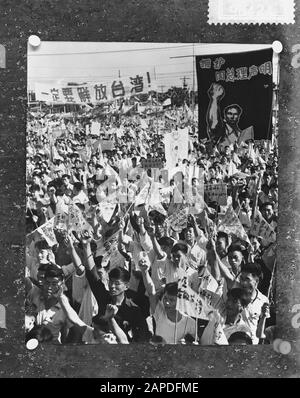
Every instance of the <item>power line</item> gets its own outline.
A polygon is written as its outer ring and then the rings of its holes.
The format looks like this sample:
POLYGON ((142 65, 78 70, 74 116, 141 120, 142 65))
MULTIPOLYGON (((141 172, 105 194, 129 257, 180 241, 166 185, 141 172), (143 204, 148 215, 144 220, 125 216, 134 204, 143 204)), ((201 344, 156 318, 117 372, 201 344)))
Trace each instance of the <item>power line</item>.
MULTIPOLYGON (((150 68, 166 66, 188 65, 192 64, 190 63, 192 62, 182 62, 180 63, 175 63, 177 64, 169 63, 164 63, 152 65, 149 64, 131 65, 126 66, 122 65, 122 69, 137 69, 141 67, 146 67, 150 68)), ((70 66, 57 66, 59 67, 51 66, 52 67, 46 66, 37 66, 33 65, 28 68, 28 69, 32 70, 33 69, 46 69, 57 70, 55 69, 61 70, 66 69, 70 70, 70 66)), ((90 66, 87 68, 86 66, 84 67, 76 66, 76 70, 81 69, 85 70, 88 69, 96 69, 96 70, 103 69, 118 69, 121 67, 119 66, 109 66, 105 67, 101 66, 96 66, 94 67, 90 66)))
POLYGON ((70 55, 84 55, 88 54, 92 55, 97 54, 116 53, 131 52, 142 51, 140 52, 147 51, 156 51, 174 49, 179 49, 183 48, 192 47, 192 44, 188 45, 177 46, 167 47, 155 47, 151 48, 135 49, 115 50, 101 51, 86 52, 62 53, 52 53, 48 54, 38 53, 29 53, 28 56, 50 56, 63 55, 61 56, 70 55))

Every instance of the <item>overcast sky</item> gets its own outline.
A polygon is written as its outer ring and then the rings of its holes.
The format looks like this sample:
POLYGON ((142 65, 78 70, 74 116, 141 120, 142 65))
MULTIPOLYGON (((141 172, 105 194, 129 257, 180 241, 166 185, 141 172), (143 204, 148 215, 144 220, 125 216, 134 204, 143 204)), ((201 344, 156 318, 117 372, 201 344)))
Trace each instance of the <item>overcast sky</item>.
POLYGON ((62 83, 71 82, 81 83, 88 82, 107 82, 115 79, 119 76, 131 76, 144 72, 150 72, 151 79, 156 78, 159 91, 165 91, 173 85, 182 86, 184 76, 189 87, 197 89, 196 69, 193 63, 193 55, 199 55, 225 53, 256 50, 271 47, 271 44, 260 45, 246 44, 233 44, 165 43, 135 43, 125 42, 121 43, 103 42, 41 42, 40 46, 36 49, 28 45, 28 88, 33 91, 35 82, 53 83, 58 82, 62 83))

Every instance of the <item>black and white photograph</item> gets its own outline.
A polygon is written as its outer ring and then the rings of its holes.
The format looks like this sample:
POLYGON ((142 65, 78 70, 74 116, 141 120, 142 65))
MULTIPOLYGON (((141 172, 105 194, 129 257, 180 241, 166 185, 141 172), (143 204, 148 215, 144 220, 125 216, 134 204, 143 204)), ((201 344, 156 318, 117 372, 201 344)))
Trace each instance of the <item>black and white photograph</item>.
POLYGON ((276 321, 276 300, 275 291, 278 200, 278 111, 280 69, 278 43, 260 44, 85 42, 34 41, 33 37, 28 49, 26 153, 26 215, 25 318, 26 346, 30 348, 38 344, 122 344, 145 343, 153 345, 180 344, 205 346, 273 344, 276 321))

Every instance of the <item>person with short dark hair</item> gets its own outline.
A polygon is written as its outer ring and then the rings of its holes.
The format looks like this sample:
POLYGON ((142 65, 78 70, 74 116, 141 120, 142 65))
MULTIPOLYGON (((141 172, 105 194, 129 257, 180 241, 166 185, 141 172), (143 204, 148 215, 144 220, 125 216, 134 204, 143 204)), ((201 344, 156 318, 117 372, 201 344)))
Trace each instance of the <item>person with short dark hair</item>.
POLYGON ((245 332, 243 332, 239 331, 232 334, 231 335, 228 340, 229 345, 253 345, 251 337, 245 332))
POLYGON ((35 325, 46 327, 50 332, 55 343, 64 343, 69 327, 75 326, 80 330, 82 334, 87 330, 88 326, 80 319, 75 311, 71 306, 67 298, 63 293, 64 287, 64 274, 61 268, 53 263, 48 263, 44 273, 41 288, 34 287, 27 295, 27 300, 36 307, 35 325))
POLYGON ((211 312, 209 322, 204 331, 201 337, 201 345, 226 344, 229 342, 231 335, 237 332, 241 332, 246 333, 252 342, 252 333, 250 328, 242 318, 242 314, 249 302, 249 298, 243 289, 239 288, 234 288, 228 291, 224 307, 219 300, 219 305, 211 312))
POLYGON ((176 309, 178 289, 178 282, 173 282, 168 284, 164 287, 163 291, 157 294, 153 281, 149 273, 150 267, 150 262, 145 258, 140 260, 139 265, 142 272, 143 279, 147 293, 148 293, 150 302, 151 313, 155 322, 155 335, 161 336, 164 341, 168 344, 177 344, 188 335, 195 336, 196 334, 196 321, 190 317, 183 315, 176 309))
POLYGON ((71 176, 67 174, 63 174, 65 175, 62 175, 62 180, 64 187, 64 191, 65 195, 69 196, 70 197, 72 196, 74 187, 72 183, 71 185, 71 176))
POLYGON ((90 246, 90 238, 87 237, 82 240, 86 261, 86 276, 92 291, 98 304, 98 314, 94 319, 96 323, 100 321, 101 322, 106 313, 107 305, 113 304, 115 311, 110 319, 114 318, 119 326, 125 333, 129 342, 145 342, 150 340, 150 334, 146 320, 140 307, 127 297, 127 291, 129 286, 130 274, 126 269, 119 267, 115 268, 109 272, 108 291, 107 291, 96 270, 94 261, 90 246))
POLYGON ((73 185, 73 195, 72 199, 73 203, 77 203, 83 205, 87 204, 89 200, 88 197, 84 191, 84 186, 82 182, 75 182, 73 185))
POLYGON ((272 202, 264 202, 260 207, 260 209, 261 213, 264 218, 273 229, 276 230, 277 224, 277 218, 274 212, 274 206, 272 202))
POLYGON ((241 288, 245 291, 249 298, 249 303, 244 309, 242 315, 244 320, 250 328, 252 332, 252 336, 253 344, 258 344, 259 340, 257 336, 257 330, 259 325, 259 321, 270 316, 269 313, 269 299, 258 290, 258 286, 259 282, 262 277, 262 272, 261 267, 258 262, 249 262, 242 266, 241 273, 239 280, 239 284, 241 288))

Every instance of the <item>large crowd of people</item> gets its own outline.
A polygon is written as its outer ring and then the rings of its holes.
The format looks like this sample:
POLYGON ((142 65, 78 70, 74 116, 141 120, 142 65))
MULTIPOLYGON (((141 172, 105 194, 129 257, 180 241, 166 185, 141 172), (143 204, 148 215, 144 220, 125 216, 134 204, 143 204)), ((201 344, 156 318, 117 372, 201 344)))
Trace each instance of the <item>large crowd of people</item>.
POLYGON ((224 141, 216 143, 199 139, 197 118, 185 107, 150 114, 104 115, 93 118, 76 113, 70 118, 58 113, 37 111, 28 113, 26 176, 27 194, 26 217, 26 313, 25 318, 26 340, 36 338, 39 342, 94 344, 127 344, 132 343, 222 345, 271 343, 274 338, 275 315, 274 286, 278 200, 277 139, 239 141, 238 136, 230 142, 224 141), (175 166, 170 168, 166 157, 164 137, 166 133, 188 131, 188 152, 182 156, 179 146, 175 166))

